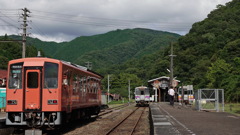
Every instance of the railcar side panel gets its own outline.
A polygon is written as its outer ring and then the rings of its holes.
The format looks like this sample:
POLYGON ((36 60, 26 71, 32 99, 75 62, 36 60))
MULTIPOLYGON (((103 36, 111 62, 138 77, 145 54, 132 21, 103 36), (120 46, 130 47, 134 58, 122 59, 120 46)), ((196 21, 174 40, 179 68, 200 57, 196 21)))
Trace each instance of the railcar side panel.
POLYGON ((62 124, 64 120, 75 119, 84 116, 90 116, 99 113, 101 104, 101 97, 100 82, 101 76, 84 68, 80 68, 81 66, 58 60, 47 58, 25 58, 9 61, 8 74, 7 96, 6 97, 7 101, 6 110, 7 114, 6 123, 8 125, 27 125, 30 127, 35 128, 47 125, 51 128, 56 125, 62 124))

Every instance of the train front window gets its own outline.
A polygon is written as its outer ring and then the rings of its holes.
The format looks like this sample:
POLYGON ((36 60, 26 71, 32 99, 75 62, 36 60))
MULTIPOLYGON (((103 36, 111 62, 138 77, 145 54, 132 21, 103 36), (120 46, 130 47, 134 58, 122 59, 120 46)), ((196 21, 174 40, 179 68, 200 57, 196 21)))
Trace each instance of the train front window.
POLYGON ((10 65, 10 68, 9 81, 8 85, 10 89, 21 89, 22 87, 22 71, 23 63, 18 63, 10 65))
POLYGON ((58 64, 54 63, 46 62, 44 66, 44 88, 57 88, 58 86, 58 64))
POLYGON ((135 95, 140 95, 140 93, 139 89, 135 89, 135 95))

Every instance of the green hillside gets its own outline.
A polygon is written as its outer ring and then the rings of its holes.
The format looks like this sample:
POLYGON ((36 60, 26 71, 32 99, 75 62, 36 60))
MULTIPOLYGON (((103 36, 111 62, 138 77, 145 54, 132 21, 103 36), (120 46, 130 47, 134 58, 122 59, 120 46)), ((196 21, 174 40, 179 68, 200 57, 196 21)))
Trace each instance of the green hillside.
POLYGON ((226 99, 229 101, 236 101, 238 96, 240 97, 240 58, 240 15, 240 0, 234 0, 226 4, 226 6, 220 5, 217 6, 217 9, 211 12, 206 19, 200 22, 193 24, 192 28, 189 33, 185 36, 180 38, 176 48, 177 55, 178 55, 176 68, 178 76, 181 76, 182 80, 186 82, 190 82, 194 84, 198 88, 221 88, 225 89, 226 99))
MULTIPOLYGON (((180 37, 178 41, 174 43, 174 54, 177 55, 174 59, 174 76, 184 84, 193 84, 195 90, 202 88, 220 88, 225 90, 225 101, 232 102, 240 101, 240 15, 240 0, 234 0, 226 4, 226 6, 221 5, 217 5, 217 9, 212 11, 207 18, 202 21, 193 24, 191 30, 187 35, 180 37)), ((113 66, 101 71, 103 74, 112 73, 117 76, 121 73, 137 75, 137 77, 141 78, 143 84, 146 84, 146 81, 153 78, 169 74, 166 69, 169 67, 169 63, 170 46, 166 47, 166 48, 145 56, 138 59, 130 59, 125 63, 117 66, 113 66)), ((117 89, 118 85, 112 85, 113 88, 117 89)))
MULTIPOLYGON (((173 33, 151 30, 147 29, 136 28, 138 29, 133 29, 117 30, 102 34, 91 36, 85 36, 79 37, 69 42, 58 43, 54 42, 48 42, 42 41, 36 38, 32 38, 28 37, 27 40, 27 44, 31 46, 35 46, 39 50, 43 51, 45 56, 63 60, 73 62, 80 65, 85 65, 85 62, 89 61, 93 63, 93 68, 94 70, 107 68, 112 65, 121 64, 131 59, 136 58, 140 58, 146 55, 151 54, 161 49, 166 47, 170 42, 175 41, 181 36, 173 33)), ((12 38, 17 39, 22 39, 18 36, 11 36, 12 38)))
MULTIPOLYGON (((0 69, 7 69, 8 60, 9 61, 15 59, 22 58, 22 44, 15 42, 5 42, 7 43, 0 42, 0 69)), ((26 46, 26 57, 32 57, 37 56, 37 49, 35 47, 31 46, 26 46)), ((0 36, 0 41, 3 40, 13 40, 13 39, 6 35, 1 37, 0 36)))
MULTIPOLYGON (((42 55, 46 55, 48 57, 53 57, 53 56, 59 48, 61 48, 62 45, 66 43, 66 42, 59 43, 53 42, 42 41, 36 38, 27 37, 27 41, 26 39, 27 43, 25 43, 29 46, 33 46, 37 48, 39 52, 40 51, 44 54, 42 55)), ((13 39, 21 40, 22 38, 21 36, 13 35, 8 36, 13 39)))
MULTIPOLYGON (((178 39, 179 35, 171 33, 157 31, 145 29, 134 29, 132 30, 129 29, 125 30, 119 30, 110 32, 103 35, 100 35, 96 37, 89 37, 88 39, 88 43, 91 42, 93 47, 92 47, 91 51, 86 52, 81 54, 79 53, 77 59, 73 58, 71 59, 75 59, 74 62, 79 64, 83 64, 87 61, 91 61, 92 62, 95 69, 104 68, 106 68, 110 66, 110 65, 121 64, 125 62, 130 59, 136 58, 140 58, 146 55, 151 54, 163 48, 168 45, 169 45, 170 42, 175 41, 178 39)), ((79 48, 80 49, 73 49, 76 50, 83 50, 79 48)), ((85 45, 82 47, 86 49, 85 45)), ((80 44, 82 44, 81 41, 80 44)))

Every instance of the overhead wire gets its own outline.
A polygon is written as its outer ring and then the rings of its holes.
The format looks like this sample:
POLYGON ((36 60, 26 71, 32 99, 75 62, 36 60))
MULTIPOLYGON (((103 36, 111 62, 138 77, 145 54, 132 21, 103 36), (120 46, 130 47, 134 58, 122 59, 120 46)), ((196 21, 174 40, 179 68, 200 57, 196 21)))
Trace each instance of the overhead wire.
POLYGON ((7 15, 1 11, 0 10, 0 14, 4 15, 1 17, 0 18, 1 20, 9 25, 14 27, 18 29, 18 26, 15 25, 5 19, 1 18, 4 17, 11 21, 15 23, 15 21, 8 15, 7 15))
MULTIPOLYGON (((134 20, 122 19, 104 18, 98 17, 84 16, 80 16, 76 15, 59 13, 42 11, 38 10, 30 9, 31 13, 31 20, 37 20, 32 22, 35 22, 33 23, 29 23, 34 31, 40 35, 46 37, 47 37, 45 33, 37 26, 39 25, 35 25, 39 18, 42 21, 53 21, 59 23, 69 23, 79 25, 85 25, 94 26, 107 27, 128 28, 136 27, 147 28, 152 28, 156 29, 167 30, 171 29, 171 31, 179 31, 191 28, 191 24, 189 23, 167 22, 169 21, 152 22, 141 20, 134 20)), ((16 21, 11 18, 15 17, 19 17, 17 18, 20 19, 21 13, 19 13, 19 9, 0 9, 0 20, 2 20, 7 25, 1 24, 0 25, 1 26, 12 26, 18 29, 18 27, 13 23, 11 23, 16 21), (7 18, 7 20, 2 18, 3 17, 7 18), (15 12, 18 11, 18 13, 15 12)))
POLYGON ((32 16, 39 19, 43 19, 52 21, 56 21, 66 23, 80 24, 87 25, 99 26, 112 27, 120 26, 124 27, 135 26, 137 22, 138 24, 138 26, 147 27, 150 25, 151 26, 157 27, 160 28, 167 28, 172 27, 172 29, 178 29, 176 30, 188 28, 190 27, 185 25, 190 25, 190 23, 181 23, 165 22, 151 23, 153 22, 134 20, 116 19, 103 18, 95 17, 78 16, 74 15, 57 13, 52 12, 48 12, 36 10, 31 10, 37 12, 32 16), (177 26, 180 25, 182 26, 177 26))

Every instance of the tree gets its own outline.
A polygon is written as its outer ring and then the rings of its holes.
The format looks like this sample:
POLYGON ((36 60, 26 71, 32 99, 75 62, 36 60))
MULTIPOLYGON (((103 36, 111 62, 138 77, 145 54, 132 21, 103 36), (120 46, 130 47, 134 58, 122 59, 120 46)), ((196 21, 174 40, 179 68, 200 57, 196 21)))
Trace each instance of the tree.
POLYGON ((213 64, 212 62, 211 66, 206 74, 206 77, 208 81, 208 85, 206 85, 210 88, 219 88, 221 87, 221 83, 226 77, 227 79, 232 68, 230 64, 226 63, 226 61, 221 59, 216 60, 213 64))

